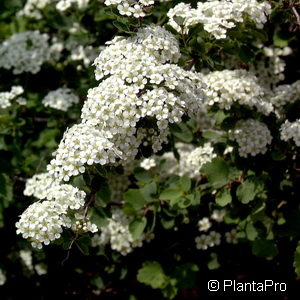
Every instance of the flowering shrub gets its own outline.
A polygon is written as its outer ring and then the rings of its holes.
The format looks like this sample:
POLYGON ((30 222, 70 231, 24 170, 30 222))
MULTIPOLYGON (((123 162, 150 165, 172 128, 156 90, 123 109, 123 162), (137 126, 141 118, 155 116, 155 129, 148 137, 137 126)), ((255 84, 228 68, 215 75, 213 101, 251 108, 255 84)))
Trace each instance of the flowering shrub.
POLYGON ((218 278, 252 280, 257 274, 257 268, 264 267, 259 279, 280 278, 294 286, 296 276, 300 274, 300 219, 299 192, 300 100, 299 59, 300 5, 295 1, 226 0, 190 1, 180 3, 176 1, 50 0, 3 0, 0 6, 0 232, 6 243, 0 251, 0 292, 8 299, 16 299, 26 294, 36 298, 59 297, 135 299, 198 299, 207 292, 206 284, 209 279, 218 278), (22 289, 10 292, 17 283, 22 289), (57 289, 51 287, 55 280, 57 289))

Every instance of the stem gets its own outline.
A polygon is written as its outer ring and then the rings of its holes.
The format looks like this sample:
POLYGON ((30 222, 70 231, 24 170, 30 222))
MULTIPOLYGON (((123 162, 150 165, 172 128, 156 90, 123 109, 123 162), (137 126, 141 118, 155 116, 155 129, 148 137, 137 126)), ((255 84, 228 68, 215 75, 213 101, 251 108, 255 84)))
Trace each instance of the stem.
POLYGON ((193 58, 190 62, 186 67, 185 69, 188 71, 190 71, 195 64, 197 60, 198 59, 193 58))
POLYGON ((293 4, 291 7, 291 8, 296 18, 297 22, 296 22, 299 27, 300 27, 300 17, 296 8, 293 4))

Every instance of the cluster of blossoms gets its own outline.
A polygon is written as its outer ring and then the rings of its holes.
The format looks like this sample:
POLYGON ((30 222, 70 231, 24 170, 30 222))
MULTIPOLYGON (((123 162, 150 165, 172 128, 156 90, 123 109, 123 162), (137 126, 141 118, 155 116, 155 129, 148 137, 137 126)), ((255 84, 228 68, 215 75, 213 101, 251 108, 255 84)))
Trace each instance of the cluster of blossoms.
MULTIPOLYGON (((59 181, 55 180, 47 173, 43 173, 35 176, 27 181, 27 182, 24 194, 28 196, 34 196, 39 199, 46 200, 41 202, 36 202, 29 206, 21 216, 20 220, 16 224, 18 234, 22 234, 23 238, 29 238, 32 242, 32 247, 42 248, 42 244, 48 245, 53 240, 60 238, 63 228, 71 228, 73 222, 72 213, 84 207, 86 193, 77 188, 67 184, 60 184, 59 181)), ((94 232, 98 230, 93 224, 87 224, 91 226, 85 230, 94 232)))
POLYGON ((35 264, 34 266, 33 262, 32 251, 28 250, 21 250, 19 253, 21 259, 23 263, 27 268, 30 272, 31 271, 35 270, 38 275, 43 275, 47 273, 47 268, 45 264, 41 263, 35 264))
POLYGON ((199 231, 203 231, 205 232, 209 230, 211 228, 212 224, 209 219, 210 218, 205 217, 203 218, 202 219, 198 221, 198 225, 199 231))
POLYGON ((57 179, 67 181, 73 176, 76 176, 85 172, 85 164, 89 165, 96 164, 106 165, 107 164, 116 162, 116 158, 121 156, 123 154, 116 149, 113 143, 109 139, 113 137, 108 131, 104 131, 90 125, 81 123, 82 124, 77 124, 66 130, 57 150, 54 152, 55 158, 51 160, 47 167, 47 171, 57 179))
POLYGON ((274 90, 274 92, 271 98, 271 101, 275 107, 280 108, 287 104, 297 102, 295 101, 300 100, 300 80, 298 80, 291 84, 284 84, 277 86, 274 90))
POLYGON ((120 0, 105 0, 104 4, 108 6, 111 5, 116 5, 118 10, 121 15, 132 16, 136 18, 145 17, 146 15, 146 8, 154 4, 154 0, 128 0, 124 1, 120 0))
POLYGON ((71 6, 76 5, 80 9, 86 8, 89 3, 90 0, 59 0, 56 5, 56 8, 60 11, 64 11, 70 8, 71 6))
POLYGON ((163 172, 166 174, 160 174, 163 176, 175 174, 181 176, 187 176, 191 178, 199 179, 201 174, 200 175, 200 170, 203 165, 208 162, 211 162, 216 155, 212 146, 210 143, 206 143, 202 146, 196 147, 196 149, 193 145, 180 143, 176 143, 175 146, 180 156, 179 162, 174 156, 173 152, 167 152, 160 156, 154 156, 150 158, 145 159, 141 161, 140 166, 147 170, 151 168, 156 166, 160 161, 164 161, 164 167, 163 172))
POLYGON ((79 101, 79 97, 72 92, 71 89, 67 88, 60 88, 58 89, 50 92, 46 95, 42 101, 43 105, 47 107, 50 107, 59 110, 66 111, 74 104, 78 103, 79 101))
POLYGON ((264 47, 262 50, 262 56, 254 61, 250 66, 249 70, 255 74, 258 77, 260 85, 264 87, 266 92, 270 91, 281 81, 285 79, 284 72, 286 64, 285 61, 280 57, 290 55, 292 52, 291 48, 287 47, 282 48, 268 47, 264 47))
POLYGON ((98 55, 101 50, 101 48, 95 48, 91 46, 85 46, 79 45, 74 48, 69 46, 71 49, 70 60, 73 61, 81 61, 83 62, 83 66, 86 67, 90 66, 91 64, 95 59, 98 55))
POLYGON ((151 157, 152 158, 146 158, 141 161, 140 166, 141 167, 145 169, 146 170, 148 170, 156 166, 156 163, 155 158, 151 157))
POLYGON ((3 42, 0 46, 0 67, 7 69, 13 69, 13 74, 19 74, 25 72, 30 72, 34 74, 40 71, 41 67, 43 63, 50 60, 50 52, 48 40, 49 40, 49 36, 46 34, 42 34, 38 31, 24 31, 26 32, 17 33, 13 35, 8 39, 3 42))
POLYGON ((1 268, 0 270, 0 286, 4 285, 6 281, 6 277, 3 271, 2 270, 1 268))
MULTIPOLYGON (((67 181, 72 177, 85 172, 84 165, 101 164, 116 164, 119 160, 126 165, 137 154, 139 146, 145 137, 145 133, 136 129, 137 125, 148 118, 156 119, 155 134, 154 150, 160 150, 160 143, 165 142, 168 129, 168 122, 179 122, 185 113, 192 114, 202 108, 201 99, 203 99, 202 76, 189 71, 183 70, 171 62, 177 62, 180 55, 178 42, 172 35, 161 27, 151 25, 147 27, 139 29, 136 35, 127 39, 119 37, 114 39, 106 49, 102 51, 95 61, 96 69, 96 79, 103 79, 104 76, 111 75, 100 83, 98 87, 89 90, 87 99, 82 110, 82 122, 68 129, 54 154, 54 158, 47 167, 48 173, 41 178, 37 177, 28 182, 25 194, 48 200, 43 202, 33 203, 22 215, 17 225, 18 231, 26 238, 30 238, 34 247, 42 247, 42 243, 47 244, 60 237, 63 227, 72 228, 72 221, 69 215, 70 210, 79 210, 84 204, 85 193, 69 185, 59 183, 63 180, 67 181), (41 185, 45 189, 41 192, 36 185, 41 185), (146 90, 146 84, 152 85, 152 89, 146 90)), ((85 228, 86 224, 81 224, 78 219, 74 226, 85 228)), ((91 231, 96 231, 93 227, 87 224, 91 231)))
POLYGON ((238 143, 239 149, 239 155, 242 157, 247 157, 248 155, 255 156, 258 154, 264 154, 267 150, 267 145, 271 144, 272 138, 271 134, 268 128, 265 124, 260 122, 253 119, 249 119, 245 120, 241 120, 237 122, 234 129, 229 131, 229 139, 234 140, 238 143))
POLYGON ((238 231, 236 229, 232 229, 232 230, 225 233, 226 242, 230 244, 236 244, 238 243, 238 239, 237 237, 238 231))
POLYGON ((82 109, 82 122, 103 128, 113 135, 114 144, 124 153, 122 159, 125 163, 133 159, 137 153, 138 146, 144 142, 143 122, 150 120, 156 120, 156 126, 153 126, 154 132, 152 133, 154 141, 152 145, 153 151, 161 150, 161 144, 166 141, 168 130, 168 123, 180 122, 185 113, 191 115, 202 108, 201 100, 204 98, 202 86, 202 75, 186 71, 174 64, 170 64, 167 62, 177 62, 180 55, 178 42, 170 33, 158 26, 151 25, 138 30, 137 34, 127 39, 118 36, 110 42, 108 47, 100 53, 99 57, 95 60, 96 70, 96 79, 100 80, 109 75, 112 75, 101 82, 98 87, 89 90, 88 97, 82 109), (135 129, 139 124, 139 130, 135 129))
POLYGON ((223 209, 221 210, 215 209, 211 215, 210 218, 206 217, 204 217, 198 221, 198 229, 201 233, 201 231, 207 232, 210 229, 213 224, 210 220, 210 219, 218 223, 223 222, 224 217, 226 213, 227 212, 223 209))
MULTIPOLYGON (((202 234, 199 236, 195 237, 196 247, 198 249, 206 250, 210 247, 217 246, 215 245, 220 245, 221 241, 221 234, 215 231, 211 231, 207 234, 202 234)), ((211 218, 205 217, 198 221, 198 230, 201 232, 207 232, 213 225, 214 224, 210 221, 212 220, 218 223, 223 222, 226 212, 224 209, 220 210, 215 209, 210 217, 211 218)), ((227 243, 231 243, 235 244, 238 242, 237 237, 237 231, 236 229, 232 229, 231 231, 225 233, 225 238, 227 243)))
POLYGON ((48 5, 54 1, 52 0, 27 0, 22 10, 19 11, 17 15, 20 16, 24 16, 33 18, 37 19, 41 19, 42 18, 42 14, 41 11, 48 5))
POLYGON ((0 92, 0 108, 4 108, 3 109, 10 107, 12 103, 10 102, 15 99, 16 102, 22 105, 26 104, 26 99, 25 99, 22 97, 17 97, 20 95, 24 92, 23 88, 20 86, 13 86, 9 92, 0 92))
POLYGON ((297 120, 293 122, 286 120, 284 124, 281 125, 280 130, 280 136, 282 140, 287 141, 290 139, 293 139, 297 147, 300 147, 300 119, 297 120))
POLYGON ((271 12, 271 6, 267 1, 261 2, 254 0, 243 1, 243 0, 210 0, 206 2, 197 2, 197 8, 191 8, 191 4, 180 3, 173 8, 169 10, 168 15, 169 19, 169 24, 179 32, 181 32, 182 28, 176 21, 176 17, 180 17, 183 18, 183 27, 184 33, 187 33, 190 27, 197 24, 203 24, 205 30, 213 35, 217 39, 223 39, 227 37, 227 31, 232 28, 236 27, 236 23, 241 23, 248 19, 255 23, 258 28, 262 28, 263 24, 267 21, 267 17, 271 12))
POLYGON ((41 263, 37 264, 34 267, 34 268, 36 272, 39 276, 47 274, 47 266, 45 264, 41 263))
POLYGON ((32 256, 32 252, 28 250, 21 250, 19 254, 21 259, 25 265, 29 270, 33 270, 32 256))
POLYGON ((205 101, 208 106, 211 106, 215 104, 219 106, 219 108, 229 110, 234 103, 237 103, 252 108, 256 108, 260 112, 266 115, 270 114, 274 110, 272 105, 265 96, 264 89, 260 85, 256 76, 244 70, 224 70, 222 71, 217 71, 207 74, 204 78, 206 85, 206 97, 205 101))
POLYGON ((18 12, 18 16, 24 16, 36 19, 40 19, 43 17, 42 12, 45 7, 51 4, 56 4, 56 9, 60 11, 64 11, 76 4, 78 8, 81 9, 85 8, 88 4, 90 0, 27 0, 27 1, 24 6, 23 9, 18 12))
POLYGON ((94 235, 92 240, 92 244, 94 247, 104 245, 110 243, 111 248, 119 252, 123 255, 127 255, 128 253, 132 252, 134 248, 143 246, 143 240, 150 241, 153 237, 153 235, 146 237, 144 233, 140 238, 134 240, 129 230, 129 224, 132 220, 131 218, 125 215, 121 209, 115 208, 112 213, 112 217, 108 219, 108 225, 101 228, 101 235, 94 235))
POLYGON ((196 237, 195 240, 196 244, 196 248, 200 250, 205 250, 209 248, 210 247, 212 247, 220 245, 221 241, 221 234, 215 231, 212 231, 208 234, 201 234, 201 235, 196 237))

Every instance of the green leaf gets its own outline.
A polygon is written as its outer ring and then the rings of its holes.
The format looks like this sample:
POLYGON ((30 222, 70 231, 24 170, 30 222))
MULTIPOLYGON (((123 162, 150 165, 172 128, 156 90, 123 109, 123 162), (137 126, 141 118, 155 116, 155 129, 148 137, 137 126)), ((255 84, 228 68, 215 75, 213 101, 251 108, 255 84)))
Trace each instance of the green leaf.
POLYGON ((0 201, 2 197, 3 207, 6 208, 7 208, 12 201, 13 199, 13 183, 9 176, 3 173, 0 173, 0 201))
POLYGON ((221 134, 217 132, 209 130, 204 132, 203 131, 202 135, 204 138, 209 139, 217 139, 221 137, 221 134))
POLYGON ((295 269, 296 274, 299 276, 300 276, 300 246, 299 244, 294 253, 294 260, 293 265, 295 269))
POLYGON ((199 270, 198 266, 196 264, 190 263, 185 263, 187 264, 180 265, 176 267, 175 272, 171 274, 171 277, 177 279, 177 285, 179 289, 185 289, 194 287, 196 283, 196 274, 199 270))
POLYGON ((162 291, 163 296, 168 299, 172 299, 177 295, 178 289, 176 285, 177 281, 178 280, 171 278, 173 279, 169 279, 169 283, 162 291))
POLYGON ((139 168, 135 168, 134 173, 135 178, 139 181, 144 183, 148 183, 152 181, 153 178, 151 173, 148 171, 142 168, 138 167, 139 168))
POLYGON ((212 187, 217 188, 219 188, 227 184, 229 179, 229 167, 227 163, 221 158, 214 158, 211 163, 206 163, 201 169, 202 173, 203 173, 208 176, 208 180, 212 187))
POLYGON ((162 200, 175 200, 181 196, 182 192, 180 188, 178 187, 176 188, 169 188, 165 190, 160 194, 159 199, 162 200))
POLYGON ((238 54, 240 59, 245 63, 249 63, 255 56, 255 53, 247 46, 242 46, 239 50, 238 54))
POLYGON ((135 210, 139 210, 143 208, 147 201, 146 200, 140 190, 136 189, 129 189, 128 191, 124 193, 124 201, 132 206, 135 210))
POLYGON ((102 208, 94 208, 92 211, 91 222, 97 225, 98 228, 104 227, 108 225, 109 221, 108 220, 109 217, 102 208))
POLYGON ((193 134, 189 127, 184 123, 180 123, 178 124, 170 124, 171 133, 178 139, 183 142, 188 143, 190 143, 193 139, 193 134))
POLYGON ((208 263, 207 266, 209 270, 215 270, 219 268, 220 266, 219 262, 218 261, 218 257, 216 253, 211 253, 211 259, 208 263))
POLYGON ((246 235, 248 239, 249 240, 253 241, 257 238, 258 234, 257 230, 256 229, 253 225, 252 223, 248 223, 246 226, 245 232, 246 230, 246 235))
POLYGON ((168 283, 168 278, 165 274, 161 266, 158 262, 154 261, 146 261, 139 270, 137 276, 137 280, 140 282, 150 286, 155 289, 162 289, 166 287, 168 283))
POLYGON ((239 200, 240 201, 244 204, 246 204, 253 200, 254 200, 255 196, 256 196, 255 189, 255 184, 252 182, 248 180, 246 180, 238 186, 236 193, 239 200))
POLYGON ((80 251, 81 253, 85 255, 89 255, 89 247, 91 242, 91 238, 90 237, 85 235, 85 236, 80 237, 75 243, 77 247, 80 251))
POLYGON ((232 202, 232 198, 231 195, 230 190, 226 189, 224 189, 222 190, 216 194, 216 199, 215 197, 216 202, 219 206, 223 207, 227 205, 232 202))
POLYGON ((140 189, 141 192, 145 199, 149 202, 153 201, 153 198, 157 192, 157 184, 153 182, 149 184, 147 184, 140 189))
POLYGON ((248 178, 238 186, 236 193, 238 200, 242 202, 244 204, 246 204, 255 199, 256 196, 264 190, 264 186, 262 181, 258 178, 252 176, 248 178))
POLYGON ((188 192, 190 190, 191 186, 191 179, 185 176, 184 176, 180 178, 180 185, 182 189, 184 192, 188 192))
POLYGON ((136 217, 129 225, 129 229, 132 236, 134 240, 139 239, 142 234, 146 226, 147 222, 147 221, 146 217, 142 216, 138 216, 140 217, 136 217))
POLYGON ((127 25, 119 21, 115 20, 114 22, 113 20, 113 25, 119 30, 122 32, 123 31, 125 31, 125 33, 128 29, 127 25))
POLYGON ((278 249, 276 245, 273 241, 269 240, 259 239, 261 240, 255 240, 252 245, 252 253, 257 256, 259 257, 270 258, 274 258, 278 253, 278 249))
POLYGON ((105 167, 101 165, 95 165, 95 169, 99 175, 105 178, 106 178, 108 173, 105 167))
POLYGON ((275 46, 282 48, 288 46, 289 42, 289 37, 285 35, 282 31, 278 30, 275 30, 273 37, 273 41, 275 46))
POLYGON ((5 177, 1 172, 0 174, 0 194, 1 194, 5 196, 6 196, 7 193, 6 188, 6 182, 5 177))
POLYGON ((160 218, 161 223, 164 228, 168 230, 169 229, 173 228, 175 224, 175 219, 170 219, 160 218))

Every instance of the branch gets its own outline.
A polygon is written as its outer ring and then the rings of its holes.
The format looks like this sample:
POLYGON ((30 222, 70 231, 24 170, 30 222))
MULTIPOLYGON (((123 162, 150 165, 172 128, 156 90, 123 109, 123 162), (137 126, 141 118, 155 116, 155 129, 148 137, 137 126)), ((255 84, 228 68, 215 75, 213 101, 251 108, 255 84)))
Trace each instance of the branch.
POLYGON ((293 4, 291 7, 291 8, 296 18, 297 22, 296 22, 299 27, 300 27, 300 17, 296 8, 293 4))

